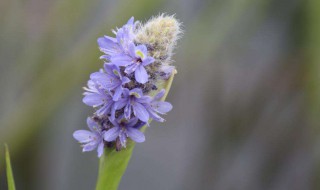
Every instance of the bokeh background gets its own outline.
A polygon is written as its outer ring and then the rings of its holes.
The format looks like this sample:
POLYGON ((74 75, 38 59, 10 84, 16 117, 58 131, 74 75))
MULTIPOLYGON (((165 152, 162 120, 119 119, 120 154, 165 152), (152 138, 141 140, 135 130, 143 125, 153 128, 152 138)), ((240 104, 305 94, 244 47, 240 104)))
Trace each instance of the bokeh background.
MULTIPOLYGON (((82 92, 90 73, 99 69, 102 65, 96 39, 104 34, 111 35, 111 29, 122 25, 132 16, 144 22, 152 16, 164 12, 175 15, 183 23, 184 37, 179 41, 174 58, 178 72, 168 98, 175 108, 166 116, 167 122, 162 124, 154 123, 146 132, 146 142, 137 146, 119 188, 121 190, 199 190, 299 190, 320 189, 320 15, 320 0, 314 0, 125 0, 0 0, 0 143, 9 143, 17 189, 36 190, 94 190, 98 168, 98 160, 95 152, 82 153, 78 143, 72 137, 72 131, 86 127, 85 119, 93 110, 82 103, 82 92)), ((3 151, 1 147, 0 156, 0 188, 6 190, 3 151)))

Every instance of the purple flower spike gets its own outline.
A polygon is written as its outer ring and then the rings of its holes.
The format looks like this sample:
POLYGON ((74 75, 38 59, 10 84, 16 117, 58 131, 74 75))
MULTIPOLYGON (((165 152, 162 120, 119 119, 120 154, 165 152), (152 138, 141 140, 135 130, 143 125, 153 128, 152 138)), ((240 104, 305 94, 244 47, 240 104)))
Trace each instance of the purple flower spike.
POLYGON ((165 114, 170 111, 171 111, 172 107, 172 106, 169 102, 161 101, 160 99, 164 96, 165 92, 165 90, 163 89, 156 95, 155 95, 151 102, 149 104, 145 104, 145 108, 146 107, 148 112, 150 116, 150 117, 159 122, 164 122, 165 120, 157 114, 165 114))
POLYGON ((100 116, 111 114, 111 118, 115 119, 115 113, 116 109, 115 108, 115 102, 110 94, 102 89, 98 88, 98 84, 95 83, 91 80, 89 80, 88 83, 88 88, 86 88, 84 89, 88 91, 84 93, 85 97, 83 99, 83 103, 84 103, 89 106, 96 107, 94 108, 99 107, 99 108, 96 112, 97 115, 100 116))
POLYGON ((115 126, 104 133, 104 140, 108 142, 110 142, 115 141, 118 137, 119 139, 122 147, 126 147, 127 138, 129 137, 130 138, 134 141, 138 143, 144 142, 145 141, 145 137, 143 133, 139 130, 137 126, 141 126, 138 122, 138 118, 131 118, 129 121, 122 117, 119 117, 121 118, 110 122, 115 126))
POLYGON ((116 101, 119 99, 122 93, 123 89, 122 85, 126 84, 126 83, 130 82, 130 79, 122 76, 119 68, 115 65, 107 63, 105 63, 104 68, 105 72, 96 72, 90 75, 90 79, 96 83, 104 89, 105 89, 109 91, 113 90, 114 91, 113 100, 116 101))
POLYGON ((103 153, 105 144, 110 150, 115 148, 118 152, 127 145, 128 138, 139 143, 145 141, 145 136, 139 129, 145 125, 149 126, 149 122, 153 119, 159 122, 165 122, 162 116, 172 109, 171 103, 160 100, 166 95, 165 90, 160 90, 165 86, 168 90, 171 85, 173 76, 176 72, 175 67, 170 65, 172 61, 171 57, 175 44, 181 33, 180 24, 173 16, 162 14, 157 17, 150 19, 146 24, 141 24, 132 17, 123 26, 112 31, 115 37, 105 36, 98 38, 97 42, 100 50, 103 55, 99 58, 104 60, 104 65, 100 70, 91 74, 84 92, 83 103, 94 108, 94 113, 87 121, 90 130, 78 130, 73 133, 74 138, 81 143, 83 147, 83 151, 90 151, 97 149, 99 158, 103 153))
POLYGON ((104 149, 104 145, 103 138, 104 133, 101 129, 99 125, 92 120, 92 119, 88 117, 87 120, 87 124, 90 131, 86 130, 78 130, 73 133, 73 137, 82 144, 83 148, 83 152, 91 151, 97 148, 98 156, 100 158, 103 153, 104 149))

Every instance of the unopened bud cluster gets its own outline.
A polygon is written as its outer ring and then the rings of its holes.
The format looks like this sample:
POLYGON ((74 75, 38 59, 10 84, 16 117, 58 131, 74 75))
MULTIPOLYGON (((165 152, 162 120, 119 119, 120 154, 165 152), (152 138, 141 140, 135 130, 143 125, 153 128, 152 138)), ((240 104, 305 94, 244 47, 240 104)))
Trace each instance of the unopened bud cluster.
POLYGON ((97 39, 100 51, 104 53, 100 58, 105 61, 103 67, 100 71, 92 73, 85 89, 83 101, 86 105, 91 106, 96 109, 93 116, 87 118, 87 124, 90 130, 78 130, 73 133, 74 138, 82 144, 84 152, 97 149, 98 157, 102 155, 105 147, 114 148, 118 151, 126 147, 128 138, 136 142, 140 143, 145 141, 145 136, 139 129, 145 125, 149 125, 148 121, 152 119, 159 122, 165 121, 160 115, 164 115, 172 109, 172 104, 161 100, 165 93, 165 89, 159 89, 159 84, 169 78, 175 69, 170 65, 171 61, 172 51, 181 32, 179 22, 171 16, 160 15, 160 16, 153 18, 143 25, 138 22, 134 22, 133 16, 124 26, 113 31, 116 37, 105 36, 97 39), (150 94, 156 94, 151 97, 150 94))

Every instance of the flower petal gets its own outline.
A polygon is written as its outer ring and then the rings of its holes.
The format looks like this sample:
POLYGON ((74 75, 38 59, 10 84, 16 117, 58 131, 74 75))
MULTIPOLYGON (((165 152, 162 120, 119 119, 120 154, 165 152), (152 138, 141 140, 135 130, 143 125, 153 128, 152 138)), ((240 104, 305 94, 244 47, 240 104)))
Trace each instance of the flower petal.
POLYGON ((133 25, 134 23, 134 17, 133 16, 128 20, 127 25, 133 25))
POLYGON ((91 151, 95 149, 97 147, 97 143, 95 142, 91 142, 89 143, 84 145, 83 148, 83 152, 91 151))
POLYGON ((98 58, 102 59, 109 60, 111 56, 109 55, 103 55, 98 58))
POLYGON ((122 81, 118 78, 113 75, 111 75, 104 73, 99 72, 95 72, 90 75, 90 79, 98 84, 103 88, 109 90, 111 90, 119 86, 119 84, 120 86, 122 81))
POLYGON ((114 75, 113 70, 114 69, 119 70, 117 66, 111 63, 105 63, 104 66, 104 71, 109 75, 114 75))
POLYGON ((115 120, 115 112, 116 114, 115 104, 113 104, 110 111, 111 115, 109 118, 109 120, 115 120))
POLYGON ((148 109, 148 113, 150 114, 150 117, 156 121, 160 122, 164 122, 165 120, 161 117, 154 111, 152 110, 154 109, 148 109))
POLYGON ((104 143, 102 140, 99 144, 97 149, 98 157, 101 157, 104 151, 104 143))
POLYGON ((147 47, 144 45, 140 45, 136 46, 135 52, 136 50, 136 52, 139 51, 142 53, 143 53, 143 57, 139 56, 141 55, 136 55, 136 56, 141 58, 144 59, 147 55, 148 51, 147 53, 147 47))
POLYGON ((96 135, 90 131, 86 130, 78 130, 74 132, 73 135, 74 138, 81 143, 86 143, 91 142, 96 135))
POLYGON ((157 93, 154 97, 153 99, 155 100, 159 100, 163 97, 165 93, 165 89, 163 89, 157 93))
POLYGON ((118 66, 126 66, 130 64, 131 62, 132 64, 133 59, 129 56, 124 54, 121 54, 113 56, 110 58, 112 63, 118 66))
POLYGON ((152 100, 153 99, 149 96, 142 96, 141 98, 137 99, 138 102, 144 104, 150 104, 150 103, 152 100))
POLYGON ((138 121, 138 118, 136 117, 134 117, 132 118, 128 121, 126 126, 128 127, 132 127, 135 126, 138 121))
POLYGON ((123 90, 121 86, 118 86, 115 90, 115 92, 113 96, 113 100, 116 101, 118 101, 121 96, 123 90))
POLYGON ((87 104, 85 105, 96 107, 101 105, 105 102, 103 102, 103 98, 100 94, 94 93, 92 93, 88 94, 90 93, 86 94, 82 101, 83 101, 83 103, 87 104))
POLYGON ((114 141, 119 135, 120 131, 120 128, 118 127, 114 127, 110 129, 104 133, 104 140, 108 142, 114 141))
POLYGON ((129 53, 131 57, 136 57, 136 52, 135 54, 136 47, 134 43, 130 43, 128 46, 129 50, 128 48, 129 52, 129 53))
POLYGON ((87 118, 87 125, 88 127, 92 132, 97 131, 97 123, 92 120, 92 118, 88 117, 87 118))
POLYGON ((130 82, 130 79, 127 77, 123 77, 122 80, 122 84, 125 84, 130 82))
POLYGON ((137 129, 130 127, 128 127, 127 130, 127 135, 134 141, 138 143, 144 142, 145 141, 145 137, 143 133, 137 129))
POLYGON ((108 37, 100 37, 102 38, 98 38, 97 42, 99 46, 101 51, 107 54, 111 55, 118 54, 120 52, 120 48, 118 44, 116 43, 115 42, 115 38, 110 37, 106 38, 108 37))
POLYGON ((107 48, 112 47, 109 45, 113 44, 112 45, 116 42, 115 39, 116 38, 108 37, 109 38, 105 37, 101 37, 97 39, 97 42, 100 48, 107 48))
POLYGON ((141 104, 137 102, 136 102, 132 105, 133 109, 134 115, 140 119, 141 121, 146 122, 148 121, 149 117, 149 115, 145 107, 141 104))
POLYGON ((170 111, 171 111, 172 107, 172 105, 168 102, 158 101, 156 102, 152 102, 151 105, 154 110, 159 113, 164 114, 170 111))
POLYGON ((143 60, 142 65, 145 66, 146 66, 154 62, 156 60, 152 57, 147 57, 143 60))
POLYGON ((115 109, 118 110, 122 108, 127 105, 128 100, 124 98, 123 98, 119 99, 119 100, 115 102, 115 109))
POLYGON ((121 144, 125 149, 126 145, 127 138, 125 134, 125 133, 121 132, 119 136, 120 142, 121 144))
POLYGON ((124 111, 124 115, 126 119, 129 119, 131 115, 131 105, 129 104, 128 103, 125 107, 124 111))
POLYGON ((135 77, 136 81, 143 84, 147 82, 148 82, 148 76, 147 72, 143 66, 141 65, 140 65, 136 68, 135 73, 135 77))
POLYGON ((131 63, 133 64, 128 65, 125 70, 125 73, 130 74, 134 72, 137 68, 139 65, 134 63, 131 63))

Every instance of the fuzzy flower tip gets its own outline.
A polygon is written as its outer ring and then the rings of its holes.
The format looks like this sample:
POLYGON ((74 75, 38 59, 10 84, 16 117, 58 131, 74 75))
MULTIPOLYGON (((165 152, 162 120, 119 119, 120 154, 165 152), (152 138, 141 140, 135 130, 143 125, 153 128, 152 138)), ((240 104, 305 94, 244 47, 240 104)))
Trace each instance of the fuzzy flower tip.
POLYGON ((82 144, 84 152, 97 149, 98 157, 102 155, 105 147, 114 148, 119 151, 127 146, 128 139, 140 143, 145 141, 145 136, 139 129, 144 125, 149 125, 148 120, 153 119, 159 122, 164 122, 163 116, 172 109, 172 105, 168 102, 162 100, 166 90, 161 89, 161 84, 167 80, 175 69, 170 63, 173 49, 181 33, 180 24, 173 16, 167 16, 163 14, 151 19, 147 23, 143 24, 137 21, 135 22, 132 16, 125 25, 113 31, 115 36, 104 36, 97 39, 100 51, 104 54, 100 57, 104 62, 103 68, 98 71, 91 74, 89 79, 85 88, 83 103, 95 109, 94 115, 87 119, 87 124, 90 130, 78 130, 73 133, 73 137, 82 144), (156 94, 151 97, 150 94, 156 94))

